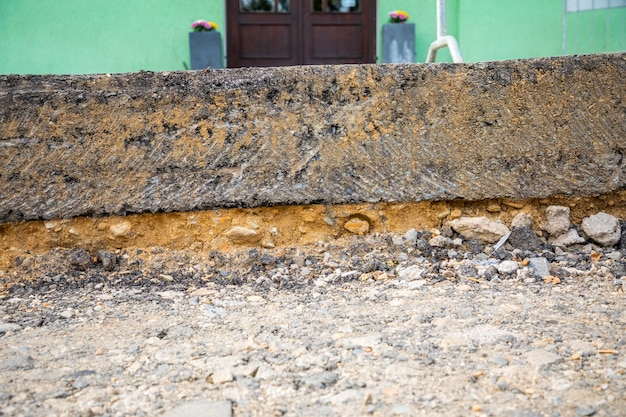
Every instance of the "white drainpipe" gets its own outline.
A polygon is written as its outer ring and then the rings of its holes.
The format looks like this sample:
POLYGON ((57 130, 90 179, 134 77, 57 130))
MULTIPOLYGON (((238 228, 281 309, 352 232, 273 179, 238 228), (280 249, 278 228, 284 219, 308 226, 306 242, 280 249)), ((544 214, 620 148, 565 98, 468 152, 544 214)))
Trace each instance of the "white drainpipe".
POLYGON ((452 36, 446 34, 446 0, 437 0, 437 39, 430 45, 426 62, 431 63, 435 62, 437 50, 447 46, 449 48, 452 59, 454 63, 464 63, 457 40, 452 36))

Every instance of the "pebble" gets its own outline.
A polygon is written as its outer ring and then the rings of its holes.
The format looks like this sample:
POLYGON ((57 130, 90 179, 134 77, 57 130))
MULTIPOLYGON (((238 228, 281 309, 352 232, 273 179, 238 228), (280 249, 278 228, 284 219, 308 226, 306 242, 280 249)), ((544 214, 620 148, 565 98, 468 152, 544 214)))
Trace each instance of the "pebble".
POLYGON ((97 251, 97 258, 102 264, 103 269, 106 271, 113 271, 117 263, 117 255, 114 253, 102 250, 97 251))
POLYGON ((74 314, 72 309, 70 308, 69 308, 59 313, 59 316, 65 319, 69 319, 73 317, 74 314))
POLYGON ((178 406, 162 414, 162 417, 232 417, 232 403, 229 401, 219 401, 195 400, 178 406))
POLYGON ((559 355, 553 352, 548 351, 540 349, 530 351, 526 355, 526 359, 531 366, 538 367, 545 366, 561 362, 563 361, 563 358, 559 355))
POLYGON ((17 354, 10 355, 4 359, 0 363, 0 370, 11 371, 32 369, 34 366, 34 360, 31 356, 26 354, 19 353, 17 354))
POLYGON ((547 259, 543 257, 534 257, 529 259, 529 263, 528 265, 535 276, 540 277, 538 278, 543 278, 550 275, 550 267, 549 263, 547 259))
POLYGON ((358 218, 351 218, 344 224, 344 228, 350 232, 357 235, 364 235, 368 233, 370 228, 370 225, 368 221, 358 218))
POLYGON ((256 230, 240 226, 235 226, 225 232, 225 236, 229 239, 235 243, 252 243, 257 242, 261 240, 262 236, 258 234, 256 230))
POLYGON ((510 235, 507 241, 515 248, 527 251, 534 251, 538 250, 541 246, 541 242, 535 232, 529 228, 522 226, 518 226, 512 230, 510 235))
POLYGON ((416 244, 418 237, 418 233, 415 228, 410 228, 405 234, 406 245, 413 246, 416 244))
POLYGON ((249 303, 262 304, 266 302, 266 300, 261 296, 255 295, 250 296, 246 297, 246 299, 249 303))
POLYGON ((223 384, 234 381, 234 376, 232 370, 230 369, 219 369, 214 372, 210 377, 210 382, 217 385, 223 384))
POLYGON ((508 275, 513 273, 519 269, 519 263, 515 261, 502 261, 497 267, 498 272, 502 274, 508 275))
POLYGON ((68 260, 70 264, 74 269, 79 270, 86 270, 92 263, 92 258, 86 250, 82 249, 77 249, 68 256, 68 260))
POLYGON ((166 282, 170 282, 174 281, 174 280, 173 276, 166 274, 159 274, 158 276, 161 281, 166 282))
POLYGON ((111 225, 109 229, 113 236, 116 237, 123 237, 128 235, 132 229, 132 224, 127 221, 123 221, 118 223, 111 225))
POLYGON ((617 251, 614 251, 607 254, 607 258, 612 259, 615 261, 620 261, 622 258, 623 257, 621 252, 617 251))
POLYGON ((618 219, 606 213, 601 212, 592 216, 586 217, 582 220, 582 229, 588 237, 600 245, 610 247, 618 243, 621 236, 621 227, 618 219))
POLYGON ((442 235, 435 235, 435 236, 431 238, 428 242, 428 244, 432 247, 441 248, 445 248, 451 245, 452 242, 451 239, 442 235))
POLYGON ((496 213, 501 211, 501 207, 500 204, 496 203, 489 203, 486 208, 487 211, 491 213, 496 213))
POLYGON ((547 233, 553 236, 559 236, 565 233, 569 230, 571 225, 570 218, 570 211, 569 207, 561 206, 548 206, 546 209, 546 222, 544 229, 547 233))
POLYGON ((532 229, 533 219, 531 215, 527 213, 523 212, 519 212, 512 220, 511 223, 511 227, 514 231, 517 228, 523 228, 532 229))
POLYGON ((503 224, 484 217, 460 217, 449 222, 450 227, 459 234, 463 235, 466 239, 470 239, 474 238, 483 244, 494 243, 511 231, 503 224))
POLYGON ((398 270, 397 274, 399 279, 405 281, 413 281, 421 279, 424 275, 426 273, 427 269, 420 267, 416 265, 413 265, 406 268, 398 270))
POLYGON ((23 327, 18 324, 14 323, 6 323, 0 322, 0 334, 3 334, 9 332, 15 332, 21 330, 22 328, 23 327))
POLYGON ((576 410, 576 415, 580 417, 583 417, 592 416, 596 414, 597 410, 595 407, 591 406, 584 406, 582 407, 577 407, 576 410))
POLYGON ((570 246, 576 244, 582 244, 587 241, 579 235, 575 229, 571 229, 563 234, 556 236, 551 237, 548 241, 551 244, 555 246, 570 246))

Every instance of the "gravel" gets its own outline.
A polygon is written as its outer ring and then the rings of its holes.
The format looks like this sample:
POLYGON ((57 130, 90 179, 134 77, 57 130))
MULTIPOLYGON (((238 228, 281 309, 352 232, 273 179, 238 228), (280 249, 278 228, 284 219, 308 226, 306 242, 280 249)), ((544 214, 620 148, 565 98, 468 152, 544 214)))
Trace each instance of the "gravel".
POLYGON ((250 247, 234 253, 131 249, 98 253, 95 259, 76 249, 61 249, 19 260, 14 268, 0 274, 5 296, 0 300, 0 415, 57 416, 299 416, 353 415, 550 416, 620 416, 626 408, 626 334, 624 246, 603 247, 590 243, 554 248, 542 237, 530 247, 514 247, 508 241, 493 255, 489 246, 442 229, 433 235, 447 237, 432 243, 431 232, 410 230, 406 233, 349 236, 307 247, 287 248, 250 247))

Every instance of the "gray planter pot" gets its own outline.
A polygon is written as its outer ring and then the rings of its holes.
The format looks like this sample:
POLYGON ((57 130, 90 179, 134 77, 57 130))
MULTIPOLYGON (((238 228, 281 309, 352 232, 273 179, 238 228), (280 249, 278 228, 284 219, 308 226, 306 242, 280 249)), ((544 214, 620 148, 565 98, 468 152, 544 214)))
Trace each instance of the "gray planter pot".
POLYGON ((415 62, 415 23, 389 23, 383 25, 382 36, 382 63, 411 63, 415 62))
POLYGON ((199 70, 209 68, 223 68, 223 54, 221 36, 220 32, 212 31, 208 32, 190 32, 189 35, 190 57, 190 65, 192 70, 199 70))

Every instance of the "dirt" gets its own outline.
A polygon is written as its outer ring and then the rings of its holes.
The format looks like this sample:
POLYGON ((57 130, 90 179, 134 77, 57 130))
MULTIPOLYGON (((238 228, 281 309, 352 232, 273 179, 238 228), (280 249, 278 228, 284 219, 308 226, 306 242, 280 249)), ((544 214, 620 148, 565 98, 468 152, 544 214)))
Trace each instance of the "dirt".
MULTIPOLYGON (((177 214, 178 249, 166 246, 132 247, 137 232, 150 226, 126 218, 86 220, 102 233, 128 234, 96 253, 75 246, 15 256, 12 267, 0 271, 0 416, 188 416, 193 408, 215 417, 247 416, 416 415, 537 417, 542 416, 620 416, 626 403, 625 315, 623 307, 626 284, 626 232, 614 247, 601 247, 590 241, 560 249, 544 242, 532 250, 512 239, 494 253, 493 248, 462 237, 443 224, 450 216, 483 214, 506 221, 515 210, 533 213, 536 234, 541 231, 545 206, 568 200, 553 199, 521 206, 515 202, 483 202, 471 206, 444 204, 373 207, 299 207, 213 213, 177 214), (275 248, 262 248, 261 237, 242 232, 236 245, 226 237, 228 228, 220 225, 226 214, 249 232, 255 219, 260 231, 290 227, 292 241, 276 239, 275 248), (204 216, 202 225, 212 225, 215 241, 189 236, 191 216, 204 216), (346 222, 371 222, 372 229, 360 236, 339 229, 346 222), (405 231, 429 219, 437 230, 405 231), (537 260, 547 263, 550 275, 543 275, 533 266, 537 260), (434 234, 449 238, 445 247, 435 246, 434 234), (208 249, 222 241, 226 251, 208 249), (333 227, 319 217, 336 219, 333 227), (305 245, 303 237, 320 239, 305 245), (382 231, 395 226, 399 232, 382 231)), ((623 200, 609 198, 571 202, 575 228, 581 217, 602 209, 623 217, 623 200)), ((170 242, 163 234, 172 213, 153 223, 150 244, 170 242)), ((57 231, 43 227, 42 235, 69 233, 66 223, 57 231)))
POLYGON ((364 204, 325 206, 321 205, 265 207, 250 209, 227 209, 181 213, 163 213, 123 216, 66 219, 0 224, 0 268, 9 271, 17 258, 45 253, 55 248, 83 248, 95 257, 98 250, 148 249, 154 247, 182 250, 188 249, 199 254, 216 250, 227 252, 246 247, 280 248, 308 245, 321 241, 331 242, 340 236, 351 234, 343 227, 350 218, 360 217, 370 224, 369 233, 382 232, 404 233, 407 229, 427 230, 443 225, 448 221, 463 216, 484 216, 510 224, 511 219, 520 212, 530 213, 535 220, 534 229, 540 232, 545 218, 545 208, 550 205, 564 205, 570 207, 572 223, 580 223, 583 217, 602 211, 626 219, 626 191, 592 198, 571 197, 519 200, 489 200, 476 202, 458 201, 406 203, 364 204), (257 231, 257 238, 248 241, 234 240, 227 237, 227 232, 237 225, 257 231))

